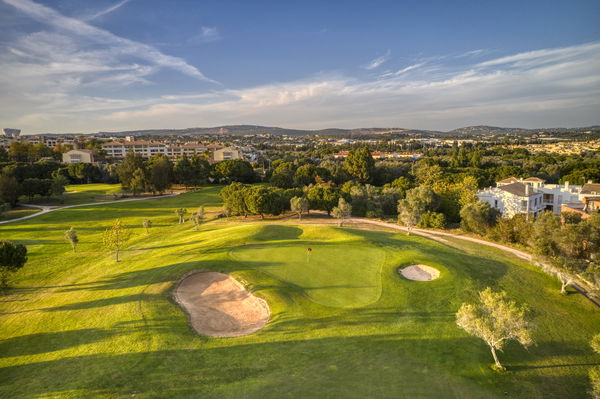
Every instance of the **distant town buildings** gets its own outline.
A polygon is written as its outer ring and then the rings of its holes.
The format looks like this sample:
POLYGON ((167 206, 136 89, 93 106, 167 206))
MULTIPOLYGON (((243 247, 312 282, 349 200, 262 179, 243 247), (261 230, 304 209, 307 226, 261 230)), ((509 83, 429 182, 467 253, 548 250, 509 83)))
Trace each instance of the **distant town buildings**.
MULTIPOLYGON (((417 159, 421 158, 423 154, 414 152, 381 152, 375 151, 370 153, 374 159, 397 159, 406 158, 417 159)), ((350 151, 342 151, 332 154, 335 159, 343 159, 347 157, 350 151)))

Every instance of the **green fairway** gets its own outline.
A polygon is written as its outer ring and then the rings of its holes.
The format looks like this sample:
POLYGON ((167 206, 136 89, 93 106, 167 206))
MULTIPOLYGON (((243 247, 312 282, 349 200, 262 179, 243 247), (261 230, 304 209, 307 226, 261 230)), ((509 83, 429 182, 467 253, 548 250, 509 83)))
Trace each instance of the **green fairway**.
POLYGON ((97 183, 93 184, 88 184, 70 185, 65 187, 66 190, 61 199, 53 198, 37 197, 30 201, 26 196, 21 197, 22 202, 40 205, 59 206, 82 204, 107 201, 118 199, 122 190, 120 184, 110 184, 97 183))
POLYGON ((376 301, 379 297, 381 290, 380 268, 384 259, 384 252, 377 248, 369 246, 355 246, 348 243, 330 243, 325 245, 312 241, 302 241, 298 244, 291 241, 279 241, 275 244, 272 243, 238 248, 231 253, 234 259, 253 264, 260 270, 278 279, 297 286, 305 292, 307 296, 316 302, 327 306, 340 307, 350 307, 363 306, 376 301), (308 247, 313 250, 308 254, 308 247))
POLYGON ((0 226, 0 238, 27 244, 30 259, 24 269, 13 277, 12 289, 0 297, 0 398, 375 398, 585 398, 589 365, 600 363, 600 358, 592 354, 587 342, 600 330, 600 312, 579 294, 560 295, 557 281, 525 262, 487 247, 461 241, 459 249, 405 234, 279 222, 212 220, 195 232, 190 222, 179 225, 174 210, 183 207, 191 211, 204 204, 210 217, 220 209, 217 186, 174 197, 68 209, 48 213, 29 220, 0 226), (237 338, 212 338, 196 335, 188 324, 186 315, 171 297, 176 280, 192 270, 212 270, 231 274, 270 305, 271 321, 259 333, 237 338), (454 315, 462 302, 475 300, 478 291, 487 286, 505 290, 512 298, 529 306, 534 317, 536 345, 526 349, 510 343, 500 356, 511 372, 500 375, 489 369, 492 357, 484 343, 457 328, 454 315), (100 245, 102 232, 118 216, 133 234, 119 264, 100 245), (440 279, 428 282, 409 281, 398 275, 397 268, 419 263, 429 265, 441 271, 440 279), (63 239, 64 232, 73 225, 78 230, 81 241, 76 254, 63 239), (141 223, 146 216, 154 222, 148 235, 141 223), (307 260, 307 247, 313 249, 307 260))

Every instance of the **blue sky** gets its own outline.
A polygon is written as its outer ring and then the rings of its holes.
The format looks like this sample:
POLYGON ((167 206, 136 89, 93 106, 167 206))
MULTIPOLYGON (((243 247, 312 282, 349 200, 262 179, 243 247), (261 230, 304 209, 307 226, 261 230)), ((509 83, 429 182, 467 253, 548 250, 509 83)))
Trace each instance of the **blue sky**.
POLYGON ((600 123, 600 1, 306 1, 298 2, 274 1, 45 0, 0 0, 0 124, 20 128, 26 132, 88 132, 156 128, 178 128, 232 124, 257 124, 301 128, 352 127, 403 127, 446 130, 473 124, 528 127, 583 126, 600 123))

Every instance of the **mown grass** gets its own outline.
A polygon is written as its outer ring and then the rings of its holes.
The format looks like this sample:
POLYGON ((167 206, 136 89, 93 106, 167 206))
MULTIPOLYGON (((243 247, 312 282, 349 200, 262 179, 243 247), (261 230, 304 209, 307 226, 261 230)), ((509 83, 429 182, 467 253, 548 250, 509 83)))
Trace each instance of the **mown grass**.
POLYGON ((66 191, 60 198, 56 197, 47 198, 45 197, 35 197, 31 200, 24 195, 19 199, 23 202, 39 205, 58 206, 62 206, 82 204, 109 201, 118 199, 122 191, 121 184, 110 184, 96 183, 94 184, 88 184, 70 185, 65 187, 66 191))
POLYGON ((41 211, 38 209, 28 208, 22 207, 18 207, 16 208, 10 209, 0 214, 0 221, 11 220, 16 219, 36 213, 41 211))
POLYGON ((14 279, 13 288, 0 299, 0 397, 15 398, 66 397, 101 398, 189 398, 373 397, 524 398, 585 397, 588 367, 600 361, 588 348, 588 341, 600 328, 599 312, 580 295, 560 296, 556 281, 529 265, 494 249, 465 243, 458 249, 421 238, 394 233, 330 227, 255 222, 245 223, 222 221, 208 223, 196 232, 189 223, 178 226, 174 208, 206 205, 211 212, 219 209, 218 188, 209 188, 172 198, 68 209, 44 215, 24 222, 0 226, 0 237, 28 244, 31 261, 14 279), (186 272, 199 269, 230 273, 270 303, 272 321, 259 333, 239 338, 210 338, 196 335, 188 325, 185 314, 171 299, 173 284, 186 272), (500 355, 511 371, 501 376, 488 369, 492 359, 485 345, 456 327, 454 314, 463 301, 474 301, 477 291, 489 285, 507 291, 514 299, 528 304, 534 317, 536 345, 526 350, 512 343, 500 355), (118 265, 99 245, 101 232, 119 216, 134 234, 118 265), (413 263, 425 263, 441 270, 441 279, 429 282, 417 282, 401 279, 396 268, 413 263), (75 225, 82 241, 76 254, 63 239, 64 230, 75 225), (140 223, 147 216, 155 223, 147 236, 140 223), (314 248, 307 263, 305 250, 308 246, 314 248))

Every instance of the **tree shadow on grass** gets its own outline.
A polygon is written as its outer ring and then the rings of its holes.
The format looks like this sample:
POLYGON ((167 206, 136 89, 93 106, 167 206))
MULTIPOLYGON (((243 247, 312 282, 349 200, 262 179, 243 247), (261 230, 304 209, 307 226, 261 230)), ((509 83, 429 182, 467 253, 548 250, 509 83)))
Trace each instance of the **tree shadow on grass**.
POLYGON ((261 225, 258 231, 251 236, 249 240, 263 241, 282 240, 289 240, 298 239, 303 232, 303 230, 297 227, 281 225, 268 224, 266 225, 261 225))
POLYGON ((0 341, 0 358, 39 354, 61 350, 68 348, 100 341, 106 339, 112 335, 109 331, 102 329, 80 329, 58 332, 29 334, 6 339, 0 341))
POLYGON ((533 376, 516 372, 494 378, 491 370, 481 368, 475 356, 479 351, 474 349, 467 338, 425 339, 410 333, 345 337, 315 338, 308 337, 260 343, 248 343, 245 338, 214 340, 214 346, 134 353, 85 355, 10 366, 0 369, 0 384, 6 394, 15 399, 57 395, 124 396, 184 398, 251 397, 257 398, 280 397, 403 397, 490 398, 501 397, 503 392, 509 392, 511 397, 582 397, 585 393, 585 378, 578 378, 579 385, 574 386, 572 376, 550 375, 539 369, 533 376), (55 378, 66 374, 69 378, 55 378))

